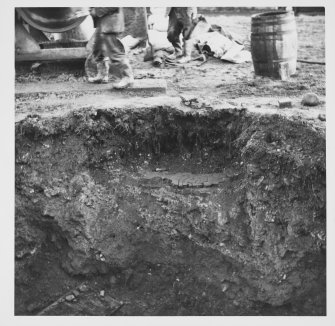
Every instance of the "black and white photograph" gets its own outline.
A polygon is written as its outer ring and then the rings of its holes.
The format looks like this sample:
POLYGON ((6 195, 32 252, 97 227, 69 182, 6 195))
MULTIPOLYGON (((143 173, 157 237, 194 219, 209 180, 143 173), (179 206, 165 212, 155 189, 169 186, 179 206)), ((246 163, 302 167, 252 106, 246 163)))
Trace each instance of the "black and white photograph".
POLYGON ((12 93, 13 131, 13 184, 11 222, 13 229, 9 246, 13 246, 12 294, 13 318, 51 316, 108 316, 111 323, 117 317, 143 316, 214 317, 222 317, 306 316, 323 317, 324 323, 332 312, 328 300, 327 246, 328 198, 326 163, 326 147, 333 142, 326 138, 326 63, 334 59, 326 55, 326 18, 332 20, 333 12, 321 1, 309 1, 307 6, 270 1, 268 6, 249 1, 250 5, 238 6, 232 1, 216 1, 216 6, 194 1, 137 2, 137 6, 107 7, 121 2, 106 1, 106 6, 92 7, 102 1, 82 1, 87 7, 64 6, 66 2, 49 1, 42 6, 27 2, 27 6, 12 6, 13 38, 9 44, 15 72, 7 92, 12 93))

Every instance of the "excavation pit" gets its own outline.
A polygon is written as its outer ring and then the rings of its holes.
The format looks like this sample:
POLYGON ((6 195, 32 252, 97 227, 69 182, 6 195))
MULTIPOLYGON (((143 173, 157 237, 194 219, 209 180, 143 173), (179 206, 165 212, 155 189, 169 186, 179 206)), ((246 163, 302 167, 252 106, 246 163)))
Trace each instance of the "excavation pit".
POLYGON ((223 102, 194 102, 168 97, 111 101, 94 99, 100 105, 94 105, 85 97, 43 107, 43 111, 23 100, 17 105, 15 182, 16 186, 15 251, 16 256, 15 313, 19 315, 312 315, 325 315, 326 277, 326 190, 325 135, 323 122, 308 121, 276 111, 262 112, 223 102), (19 112, 24 107, 32 112, 19 112), (80 291, 84 283, 86 290, 80 291))

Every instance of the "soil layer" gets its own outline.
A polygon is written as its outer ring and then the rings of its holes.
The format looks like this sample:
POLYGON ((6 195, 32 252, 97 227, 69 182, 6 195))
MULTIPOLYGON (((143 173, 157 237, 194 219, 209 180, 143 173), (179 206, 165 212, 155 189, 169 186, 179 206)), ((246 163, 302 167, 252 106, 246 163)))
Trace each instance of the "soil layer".
MULTIPOLYGON (((252 63, 234 65, 212 59, 200 68, 191 64, 180 68, 158 69, 143 61, 144 52, 138 51, 130 54, 136 78, 167 79, 169 96, 154 97, 149 93, 139 97, 126 92, 116 93, 93 92, 89 94, 63 90, 67 83, 85 83, 81 62, 73 66, 45 64, 32 73, 27 65, 16 66, 16 84, 36 84, 36 92, 16 96, 15 239, 15 315, 317 315, 326 315, 326 154, 325 131, 325 66, 299 63, 297 74, 286 82, 253 76, 252 63), (322 100, 315 108, 301 105, 302 95, 312 91, 322 100), (55 91, 47 94, 38 92, 40 82, 55 83, 55 91), (293 107, 280 109, 277 101, 289 97, 293 107)), ((299 39, 299 55, 301 59, 324 60, 324 16, 297 16, 299 39)), ((244 36, 247 48, 250 18, 244 15, 210 16, 210 22, 219 23, 244 36)))

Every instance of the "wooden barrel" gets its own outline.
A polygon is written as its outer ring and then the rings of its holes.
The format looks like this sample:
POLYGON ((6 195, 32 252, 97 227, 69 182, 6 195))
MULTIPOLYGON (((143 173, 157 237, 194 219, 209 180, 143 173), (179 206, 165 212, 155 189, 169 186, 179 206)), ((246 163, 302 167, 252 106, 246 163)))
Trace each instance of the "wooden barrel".
POLYGON ((293 11, 274 11, 253 15, 251 25, 251 51, 254 68, 256 75, 267 76, 278 78, 285 79, 296 72, 297 52, 297 34, 295 18, 293 11))

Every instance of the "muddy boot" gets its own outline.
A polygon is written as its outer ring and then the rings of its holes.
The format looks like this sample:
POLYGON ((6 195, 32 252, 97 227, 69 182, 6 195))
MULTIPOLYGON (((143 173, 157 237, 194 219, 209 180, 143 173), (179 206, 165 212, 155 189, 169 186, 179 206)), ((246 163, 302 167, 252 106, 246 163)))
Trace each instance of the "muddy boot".
POLYGON ((124 59, 120 64, 121 64, 121 68, 123 77, 118 81, 112 84, 113 88, 118 89, 122 89, 133 86, 134 80, 133 72, 128 59, 124 59))
POLYGON ((132 77, 127 76, 123 76, 118 82, 115 82, 112 84, 113 88, 118 89, 122 89, 133 86, 134 82, 134 78, 132 77))
POLYGON ((183 57, 177 61, 180 63, 185 63, 190 62, 192 58, 191 58, 193 47, 193 40, 187 40, 185 41, 184 42, 184 50, 183 57))
POLYGON ((177 48, 175 48, 174 52, 166 57, 170 60, 175 60, 182 57, 183 55, 183 51, 181 49, 177 48))
POLYGON ((109 73, 109 61, 107 60, 103 60, 102 62, 98 62, 97 64, 97 68, 98 72, 97 76, 88 78, 88 82, 93 83, 108 83, 109 79, 108 75, 109 73))

